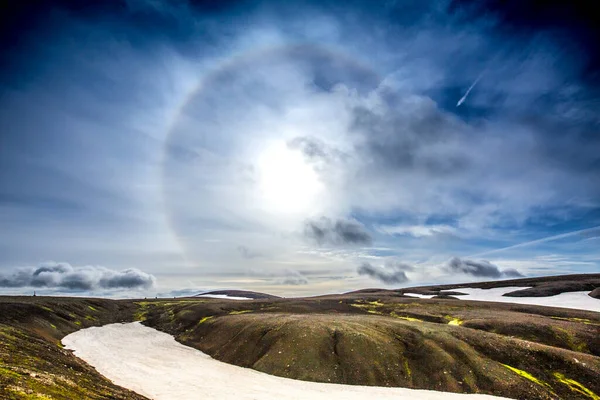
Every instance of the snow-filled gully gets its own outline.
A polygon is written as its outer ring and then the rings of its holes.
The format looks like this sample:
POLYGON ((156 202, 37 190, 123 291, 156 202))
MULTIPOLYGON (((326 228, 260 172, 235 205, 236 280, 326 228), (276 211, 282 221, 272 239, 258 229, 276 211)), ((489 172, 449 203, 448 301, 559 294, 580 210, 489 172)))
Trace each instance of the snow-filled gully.
POLYGON ((64 345, 114 383, 155 400, 176 400, 217 399, 221 400, 272 399, 290 400, 294 399, 327 400, 343 399, 347 400, 371 398, 380 400, 393 399, 430 400, 479 399, 500 399, 500 397, 477 394, 461 394, 402 388, 375 387, 308 382, 278 377, 221 362, 199 351, 179 343, 170 335, 135 322, 123 324, 114 324, 84 329, 66 336, 63 340, 64 345))

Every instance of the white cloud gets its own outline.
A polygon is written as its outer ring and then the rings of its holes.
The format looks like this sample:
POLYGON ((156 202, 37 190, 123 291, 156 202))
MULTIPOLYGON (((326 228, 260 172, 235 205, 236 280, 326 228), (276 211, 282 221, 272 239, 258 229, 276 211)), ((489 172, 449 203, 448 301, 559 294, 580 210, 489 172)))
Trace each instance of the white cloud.
POLYGON ((408 235, 419 238, 420 237, 426 237, 441 234, 448 234, 453 235, 457 234, 458 230, 452 226, 446 225, 381 225, 376 227, 377 230, 388 235, 408 235))

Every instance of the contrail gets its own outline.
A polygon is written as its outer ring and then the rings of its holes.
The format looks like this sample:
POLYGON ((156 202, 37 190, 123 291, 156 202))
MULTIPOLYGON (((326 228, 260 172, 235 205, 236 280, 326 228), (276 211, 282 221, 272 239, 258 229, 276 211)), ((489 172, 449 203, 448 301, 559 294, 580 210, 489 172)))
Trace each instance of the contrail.
POLYGON ((482 75, 480 75, 473 83, 468 89, 461 99, 458 102, 456 106, 457 107, 458 107, 463 104, 466 99, 471 91, 475 86, 481 78, 482 75))
POLYGON ((496 249, 476 254, 467 257, 477 257, 490 254, 512 249, 526 247, 532 245, 561 239, 577 235, 595 231, 598 231, 598 236, 600 236, 600 226, 596 226, 591 228, 565 233, 531 241, 526 242, 498 249, 496 249))

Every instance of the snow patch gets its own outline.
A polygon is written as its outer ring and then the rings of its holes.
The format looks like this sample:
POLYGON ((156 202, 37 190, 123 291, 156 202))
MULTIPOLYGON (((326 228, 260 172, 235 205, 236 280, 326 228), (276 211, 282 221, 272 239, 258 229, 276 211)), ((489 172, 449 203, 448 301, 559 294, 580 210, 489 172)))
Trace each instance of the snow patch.
POLYGON ((421 298, 426 299, 430 299, 436 295, 426 295, 415 293, 407 293, 405 292, 404 294, 411 297, 421 298))
POLYGON ((278 377, 218 361, 199 351, 176 342, 172 336, 137 323, 113 324, 80 330, 63 338, 64 347, 74 350, 76 355, 91 365, 114 383, 156 400, 186 400, 205 399, 234 400, 267 399, 362 400, 366 398, 403 400, 502 399, 498 397, 478 394, 461 394, 413 389, 346 385, 309 382, 278 377))
POLYGON ((460 288, 451 290, 456 290, 466 294, 455 297, 462 300, 467 300, 497 302, 557 307, 592 311, 596 312, 600 312, 600 300, 590 297, 587 291, 567 292, 552 296, 542 297, 514 297, 502 296, 506 293, 531 288, 529 287, 504 287, 500 288, 485 289, 475 288, 460 288))
POLYGON ((252 298, 244 297, 231 296, 223 294, 203 294, 194 296, 195 297, 218 298, 219 299, 238 300, 252 300, 252 298))

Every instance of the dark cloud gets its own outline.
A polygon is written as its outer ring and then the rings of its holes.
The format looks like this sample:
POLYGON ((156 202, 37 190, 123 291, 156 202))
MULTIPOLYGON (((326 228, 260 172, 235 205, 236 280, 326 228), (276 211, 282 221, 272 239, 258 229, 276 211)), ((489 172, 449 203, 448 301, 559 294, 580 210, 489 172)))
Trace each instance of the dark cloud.
POLYGON ((285 285, 307 285, 309 282, 307 278, 297 271, 291 270, 287 270, 286 272, 286 276, 277 283, 279 283, 285 285))
POLYGON ((342 219, 332 220, 326 217, 322 217, 318 219, 305 221, 304 232, 305 237, 316 242, 320 245, 369 245, 373 242, 370 234, 362 224, 354 220, 342 219))
POLYGON ((354 109, 351 130, 361 135, 363 139, 357 146, 356 151, 359 157, 369 163, 372 168, 387 170, 412 170, 434 175, 457 173, 469 168, 469 161, 461 147, 457 146, 463 126, 455 117, 440 110, 433 101, 416 97, 406 96, 384 89, 380 94, 385 105, 374 109, 361 106, 354 109))
POLYGON ((478 277, 500 278, 505 277, 522 277, 523 275, 515 269, 500 270, 497 266, 488 261, 482 260, 478 261, 458 258, 459 257, 453 257, 447 264, 446 269, 453 273, 461 273, 478 277))
POLYGON ((382 266, 374 266, 370 263, 366 262, 359 266, 357 272, 361 275, 366 275, 378 280, 386 284, 397 284, 406 282, 410 279, 406 276, 406 271, 412 271, 414 268, 410 265, 399 262, 392 262, 388 261, 382 266))
POLYGON ((0 287, 24 287, 64 289, 78 291, 83 291, 103 289, 147 289, 155 286, 156 278, 152 275, 148 274, 136 269, 129 269, 117 271, 97 266, 90 266, 74 267, 67 263, 48 263, 35 268, 19 268, 11 276, 0 276, 0 287))
POLYGON ((262 278, 269 281, 270 283, 278 285, 305 285, 309 284, 309 280, 305 276, 305 274, 299 271, 292 269, 286 269, 281 272, 273 272, 268 270, 262 269, 257 269, 251 268, 245 271, 250 276, 262 278))
POLYGON ((388 260, 384 263, 385 268, 393 270, 411 272, 415 270, 415 267, 409 264, 394 260, 388 260))
POLYGON ((300 150, 307 160, 319 166, 323 166, 347 159, 348 155, 336 148, 327 144, 318 138, 307 136, 301 136, 295 138, 288 142, 288 148, 300 150))
POLYGON ((237 250, 243 258, 248 259, 253 259, 255 258, 262 257, 262 254, 258 252, 252 250, 245 246, 241 245, 237 247, 237 250))
POLYGON ((329 152, 324 143, 320 140, 316 138, 310 137, 298 137, 288 142, 288 146, 293 149, 297 149, 301 150, 304 155, 310 160, 319 159, 326 159, 330 156, 329 152))

